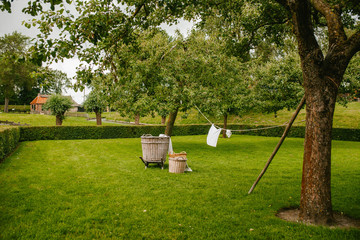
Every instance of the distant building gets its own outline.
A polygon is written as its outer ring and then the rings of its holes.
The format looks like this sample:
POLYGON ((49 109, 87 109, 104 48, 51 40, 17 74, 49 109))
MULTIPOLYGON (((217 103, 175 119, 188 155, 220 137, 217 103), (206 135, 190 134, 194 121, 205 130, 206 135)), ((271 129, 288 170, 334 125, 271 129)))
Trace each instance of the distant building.
MULTIPOLYGON (((30 103, 31 107, 31 113, 34 114, 50 114, 50 111, 47 111, 43 110, 43 106, 51 95, 47 95, 41 94, 39 93, 37 97, 30 103)), ((77 112, 79 108, 82 105, 80 105, 73 100, 71 96, 65 96, 68 97, 72 102, 72 108, 68 110, 70 111, 68 112, 77 112)))
POLYGON ((37 97, 30 103, 31 109, 31 113, 36 114, 49 114, 50 112, 51 111, 47 111, 43 110, 43 106, 46 102, 50 96, 51 95, 44 95, 39 93, 37 97))
POLYGON ((73 100, 71 96, 65 96, 71 99, 70 100, 72 101, 72 108, 71 108, 67 111, 72 112, 78 112, 78 111, 81 106, 81 105, 77 103, 73 100))

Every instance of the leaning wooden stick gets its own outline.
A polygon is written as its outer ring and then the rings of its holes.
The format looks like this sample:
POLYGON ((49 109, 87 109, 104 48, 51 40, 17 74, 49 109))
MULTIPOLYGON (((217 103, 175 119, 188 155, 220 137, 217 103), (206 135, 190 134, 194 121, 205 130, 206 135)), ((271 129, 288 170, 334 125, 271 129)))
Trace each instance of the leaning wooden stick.
POLYGON ((288 124, 279 142, 275 148, 272 154, 268 160, 264 168, 252 186, 248 193, 249 194, 251 194, 255 187, 262 177, 266 171, 272 160, 281 146, 287 135, 292 125, 296 118, 302 107, 305 103, 305 97, 304 95, 301 101, 293 115, 288 124))

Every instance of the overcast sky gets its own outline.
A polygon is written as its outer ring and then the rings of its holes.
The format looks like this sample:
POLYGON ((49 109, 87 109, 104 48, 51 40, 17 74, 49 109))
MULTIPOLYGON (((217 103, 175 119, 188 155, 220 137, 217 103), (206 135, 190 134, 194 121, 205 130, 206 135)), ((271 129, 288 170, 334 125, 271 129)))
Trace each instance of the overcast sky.
MULTIPOLYGON (((21 33, 32 38, 36 38, 36 35, 40 32, 35 28, 31 28, 29 29, 22 25, 22 22, 25 21, 31 20, 33 17, 29 15, 22 13, 22 9, 27 5, 27 1, 23 0, 15 0, 12 4, 12 13, 0 12, 0 36, 3 36, 5 34, 10 34, 16 31, 21 33)), ((79 61, 76 59, 70 59, 60 63, 55 63, 51 65, 52 68, 60 70, 64 72, 71 78, 75 76, 76 68, 79 64, 79 61)), ((182 34, 186 36, 189 32, 193 26, 193 24, 189 22, 185 21, 180 21, 179 25, 173 26, 168 26, 163 24, 161 27, 165 29, 170 35, 174 35, 176 29, 179 29, 182 34)), ((81 104, 83 102, 85 94, 88 94, 89 90, 85 88, 85 92, 76 92, 71 89, 67 89, 63 94, 67 95, 71 95, 76 102, 81 104)))

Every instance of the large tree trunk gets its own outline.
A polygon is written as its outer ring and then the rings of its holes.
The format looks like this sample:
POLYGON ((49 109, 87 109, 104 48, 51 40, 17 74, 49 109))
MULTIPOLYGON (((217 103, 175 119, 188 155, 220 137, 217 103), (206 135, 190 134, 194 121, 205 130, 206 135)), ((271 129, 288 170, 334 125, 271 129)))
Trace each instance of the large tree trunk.
POLYGON ((333 118, 337 93, 337 87, 328 82, 324 82, 319 76, 318 79, 312 79, 311 84, 305 88, 306 100, 306 128, 304 148, 302 182, 300 206, 300 213, 299 217, 301 221, 325 225, 332 224, 333 220, 331 193, 331 146, 332 136, 331 138, 333 118))
POLYGON ((62 125, 62 120, 61 116, 56 116, 56 125, 60 125, 58 126, 62 125))
POLYGON ((223 132, 223 136, 221 137, 226 138, 227 137, 226 134, 226 130, 224 129, 227 129, 227 120, 228 116, 225 112, 224 117, 224 124, 223 128, 224 128, 223 132))
POLYGON ((96 121, 97 125, 102 125, 101 111, 97 111, 99 112, 95 112, 96 116, 96 121))
POLYGON ((135 117, 135 125, 139 125, 140 123, 140 114, 136 114, 135 117))
POLYGON ((5 98, 4 111, 6 113, 8 113, 9 99, 10 98, 5 98))
POLYGON ((306 100, 306 129, 304 149, 302 184, 299 219, 302 221, 318 224, 330 224, 334 221, 333 216, 331 198, 331 138, 333 118, 337 93, 345 71, 349 62, 352 57, 360 48, 360 32, 354 34, 351 38, 347 38, 341 20, 341 16, 339 11, 333 11, 330 5, 323 1, 303 1, 299 0, 287 1, 277 1, 289 9, 292 15, 293 29, 298 42, 298 47, 303 75, 306 100), (313 21, 311 17, 311 7, 313 7, 323 15, 327 21, 329 34, 329 48, 325 57, 316 39, 313 28, 313 21))
POLYGON ((174 125, 178 112, 178 108, 177 107, 175 111, 170 113, 169 116, 165 131, 165 135, 170 136, 172 136, 172 132, 174 125))

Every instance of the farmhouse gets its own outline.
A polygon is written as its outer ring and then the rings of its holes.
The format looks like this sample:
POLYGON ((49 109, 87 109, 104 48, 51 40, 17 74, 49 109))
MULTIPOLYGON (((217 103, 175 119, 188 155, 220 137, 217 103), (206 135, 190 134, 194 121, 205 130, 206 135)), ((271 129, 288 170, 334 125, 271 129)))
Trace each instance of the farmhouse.
MULTIPOLYGON (((32 100, 30 104, 31 106, 31 113, 34 114, 50 114, 50 111, 47 111, 43 110, 43 106, 51 95, 47 95, 41 94, 39 93, 37 97, 33 100, 32 100)), ((66 96, 71 99, 72 103, 72 108, 68 111, 71 112, 77 112, 80 106, 80 105, 73 100, 71 96, 66 96)))

